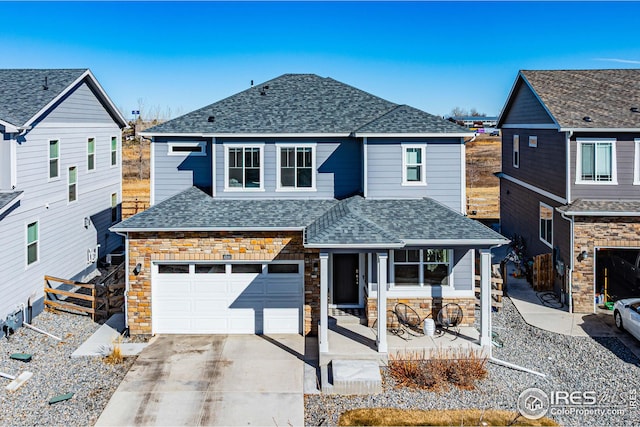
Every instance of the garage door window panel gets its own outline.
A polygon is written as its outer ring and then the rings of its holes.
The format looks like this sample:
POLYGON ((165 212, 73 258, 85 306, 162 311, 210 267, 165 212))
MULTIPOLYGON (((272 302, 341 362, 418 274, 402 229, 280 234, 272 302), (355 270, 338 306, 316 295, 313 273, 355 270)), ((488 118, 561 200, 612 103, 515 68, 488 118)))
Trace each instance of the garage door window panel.
POLYGON ((159 264, 158 267, 158 272, 161 274, 189 274, 189 264, 159 264))
POLYGON ((231 270, 232 274, 258 274, 262 273, 262 264, 233 264, 231 270))
POLYGON ((268 264, 268 274, 299 274, 299 264, 268 264))
POLYGON ((225 274, 225 264, 195 264, 195 274, 225 274))

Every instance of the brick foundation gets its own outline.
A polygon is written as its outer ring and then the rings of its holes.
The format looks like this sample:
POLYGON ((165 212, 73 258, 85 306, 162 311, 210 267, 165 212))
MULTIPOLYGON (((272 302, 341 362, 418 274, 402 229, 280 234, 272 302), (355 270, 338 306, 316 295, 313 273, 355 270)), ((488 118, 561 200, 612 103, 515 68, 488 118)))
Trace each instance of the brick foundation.
MULTIPOLYGON (((387 310, 392 311, 398 303, 403 303, 415 310, 422 319, 429 317, 436 320, 438 313, 443 306, 449 303, 457 303, 462 309, 464 314, 462 326, 472 326, 475 320, 475 306, 476 302, 475 298, 444 298, 440 297, 434 298, 387 298, 387 310)), ((371 298, 366 298, 365 302, 368 325, 371 327, 377 318, 377 299, 371 298)), ((389 313, 387 320, 391 328, 396 320, 394 316, 389 313)))
POLYGON ((282 260, 303 260, 305 265, 304 278, 304 334, 317 334, 317 326, 319 319, 319 251, 311 249, 304 249, 302 241, 302 232, 253 232, 249 233, 231 232, 161 232, 157 233, 130 233, 129 238, 129 254, 127 271, 129 275, 129 285, 127 313, 131 335, 151 335, 151 263, 157 261, 220 261, 257 260, 263 261, 282 260), (133 275, 132 271, 139 262, 143 266, 139 275, 133 275))
POLYGON ((574 245, 573 249, 574 263, 574 269, 572 273, 572 289, 573 309, 575 313, 592 313, 594 308, 594 300, 595 296, 594 277, 595 247, 640 247, 640 220, 636 217, 576 217, 574 223, 574 245), (575 259, 583 250, 587 251, 588 257, 580 262, 575 259))

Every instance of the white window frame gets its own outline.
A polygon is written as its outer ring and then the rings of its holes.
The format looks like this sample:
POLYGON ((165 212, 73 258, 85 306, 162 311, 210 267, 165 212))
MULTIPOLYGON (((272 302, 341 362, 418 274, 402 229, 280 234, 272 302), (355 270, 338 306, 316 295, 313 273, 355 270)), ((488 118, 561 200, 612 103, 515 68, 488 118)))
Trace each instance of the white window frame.
POLYGON ((87 158, 86 156, 87 162, 87 171, 88 173, 95 172, 97 163, 96 162, 97 141, 96 137, 88 137, 87 140, 86 150, 87 158), (89 153, 89 141, 93 139, 93 147, 94 145, 93 153, 89 153), (93 154, 93 168, 89 169, 89 156, 93 154))
MULTIPOLYGON (((576 175, 575 184, 584 185, 617 185, 617 155, 616 144, 617 140, 614 138, 576 138, 576 175), (590 144, 597 143, 602 143, 611 144, 611 156, 612 160, 611 167, 611 181, 600 181, 582 180, 582 146, 586 143, 590 144)), ((597 150, 595 150, 596 154, 597 150)))
POLYGON ((312 191, 316 191, 316 179, 317 175, 316 164, 316 157, 317 143, 275 143, 276 151, 276 191, 307 192, 312 191), (311 164, 311 187, 297 187, 297 185, 292 187, 286 187, 281 185, 281 150, 284 148, 294 148, 295 151, 299 148, 311 148, 311 153, 312 157, 311 164))
POLYGON ((61 142, 59 138, 52 138, 48 140, 47 147, 48 152, 47 153, 47 174, 49 182, 53 181, 57 181, 61 179, 60 174, 61 166, 60 168, 61 158, 61 142), (56 141, 58 146, 58 154, 57 158, 50 158, 50 146, 52 141, 56 141), (51 177, 50 172, 50 166, 51 160, 57 159, 57 177, 51 177))
POLYGON ((253 192, 264 191, 264 173, 265 169, 264 158, 264 143, 250 143, 230 144, 224 143, 224 192, 253 192), (260 162, 260 187, 252 188, 245 188, 243 183, 243 187, 229 187, 229 148, 242 148, 243 150, 247 148, 259 148, 260 162))
POLYGON ((513 137, 512 150, 512 163, 514 168, 519 168, 520 162, 520 152, 519 135, 514 133, 513 137))
POLYGON ((553 219, 554 215, 554 209, 550 206, 545 203, 541 202, 539 204, 538 220, 539 232, 539 238, 543 243, 553 249, 554 230, 553 229, 554 223, 553 219), (551 235, 551 242, 546 240, 546 232, 543 239, 542 221, 541 212, 540 212, 543 208, 549 210, 551 214, 551 219, 546 221, 550 221, 551 235))
POLYGON ((426 248, 426 250, 431 249, 440 249, 448 252, 448 271, 447 275, 448 285, 433 285, 424 283, 424 265, 434 264, 433 263, 424 261, 424 253, 425 249, 402 249, 394 250, 389 254, 391 276, 394 280, 390 280, 390 289, 408 290, 419 289, 426 289, 439 288, 454 289, 452 272, 453 268, 453 260, 454 252, 452 249, 440 248, 426 248), (418 265, 418 283, 414 285, 396 285, 395 280, 395 265, 418 265), (419 250, 419 261, 396 262, 395 259, 395 251, 405 251, 408 250, 419 250))
POLYGON ((538 144, 538 137, 534 135, 528 137, 528 146, 530 147, 537 148, 538 144))
POLYGON ((39 219, 36 219, 32 221, 27 221, 25 224, 25 267, 28 268, 40 262, 40 228, 39 219), (37 234, 35 242, 33 242, 30 244, 36 244, 36 260, 30 263, 29 262, 28 251, 30 243, 29 244, 29 225, 36 223, 37 229, 37 234))
POLYGON ((640 138, 635 138, 634 141, 635 150, 634 153, 634 178, 633 185, 640 185, 640 138))
POLYGON ((110 166, 111 168, 116 167, 118 167, 119 162, 119 158, 118 153, 120 145, 120 138, 117 136, 111 136, 109 140, 109 153, 110 157, 109 160, 110 166), (115 137, 116 143, 115 151, 112 147, 112 142, 115 137), (113 159, 113 158, 115 152, 115 163, 113 159))
POLYGON ((172 156, 184 156, 182 157, 191 156, 207 156, 206 147, 206 141, 192 141, 188 142, 168 142, 167 155, 172 156), (174 151, 175 147, 191 147, 195 148, 198 147, 200 151, 174 151))
POLYGON ((77 165, 72 165, 67 168, 67 204, 71 204, 77 202, 79 198, 79 194, 78 185, 79 178, 78 173, 78 169, 77 165), (69 196, 69 189, 72 184, 70 181, 70 172, 72 168, 74 168, 76 173, 75 174, 75 199, 70 201, 69 196))
POLYGON ((402 150, 402 186, 427 186, 426 173, 426 166, 427 144, 410 144, 405 143, 401 144, 402 150), (409 181, 407 178, 407 167, 411 165, 408 165, 406 159, 407 149, 421 149, 421 162, 418 164, 421 168, 421 175, 419 181, 409 181))
POLYGON ((117 210, 118 206, 118 194, 119 193, 115 192, 110 194, 111 217, 111 224, 115 224, 118 220, 118 214, 117 210), (115 220, 113 219, 114 213, 114 209, 115 211, 115 220), (114 200, 114 195, 115 197, 115 206, 113 202, 114 200))

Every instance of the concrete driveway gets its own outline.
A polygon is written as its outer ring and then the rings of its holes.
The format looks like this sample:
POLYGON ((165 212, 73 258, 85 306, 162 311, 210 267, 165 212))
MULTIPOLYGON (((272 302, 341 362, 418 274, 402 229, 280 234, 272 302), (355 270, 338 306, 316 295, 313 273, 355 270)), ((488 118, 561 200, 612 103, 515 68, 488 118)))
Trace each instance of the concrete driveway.
POLYGON ((200 425, 223 426, 257 425, 264 426, 300 426, 304 425, 303 374, 304 337, 297 335, 267 336, 246 335, 162 335, 154 338, 148 347, 144 349, 112 397, 95 425, 102 426, 193 426, 200 425))

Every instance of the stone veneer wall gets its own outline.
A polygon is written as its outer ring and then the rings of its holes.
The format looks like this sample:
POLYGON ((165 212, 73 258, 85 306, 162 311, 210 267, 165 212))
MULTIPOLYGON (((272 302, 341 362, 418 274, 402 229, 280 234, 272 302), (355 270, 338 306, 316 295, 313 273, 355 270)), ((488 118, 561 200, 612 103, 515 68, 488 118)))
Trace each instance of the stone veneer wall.
MULTIPOLYGON (((461 298, 451 297, 443 298, 439 297, 435 298, 430 297, 424 298, 410 297, 412 298, 387 298, 387 308, 388 312, 393 310, 398 303, 404 303, 416 311, 420 318, 424 319, 430 314, 432 319, 436 320, 438 313, 443 306, 449 303, 458 303, 464 312, 462 326, 472 326, 475 320, 475 310, 476 298, 461 298)), ((366 312, 368 325, 371 327, 377 318, 377 298, 366 298, 366 312)), ((388 326, 392 327, 394 322, 396 321, 393 315, 387 315, 388 326)))
POLYGON ((157 261, 226 261, 231 262, 241 260, 269 261, 274 260, 304 260, 304 334, 317 334, 317 326, 319 319, 319 297, 320 293, 319 262, 319 251, 303 248, 302 232, 153 232, 149 233, 129 233, 129 254, 127 271, 129 275, 129 285, 127 313, 131 335, 148 335, 152 333, 151 292, 151 263, 157 261), (137 262, 143 266, 141 272, 136 276, 132 272, 137 262), (232 259, 224 259, 224 255, 230 255, 232 259))
POLYGON ((574 313, 592 313, 594 309, 594 300, 595 296, 594 277, 595 247, 640 247, 640 219, 636 217, 576 217, 574 223, 574 241, 573 254, 576 258, 582 250, 587 249, 588 257, 580 262, 574 258, 574 269, 572 273, 572 287, 573 307, 574 313))

